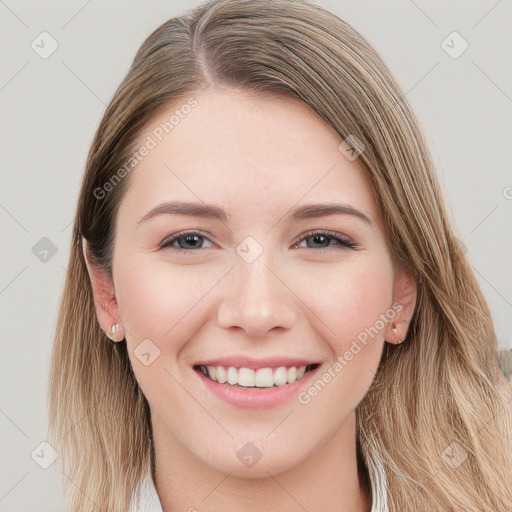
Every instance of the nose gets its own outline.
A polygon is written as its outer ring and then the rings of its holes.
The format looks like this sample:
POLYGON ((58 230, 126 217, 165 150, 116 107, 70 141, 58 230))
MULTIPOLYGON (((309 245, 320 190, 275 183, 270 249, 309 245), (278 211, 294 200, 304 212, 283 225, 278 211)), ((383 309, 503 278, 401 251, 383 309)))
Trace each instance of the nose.
POLYGON ((265 250, 255 261, 249 263, 237 257, 234 268, 229 273, 224 283, 223 298, 218 310, 217 321, 219 326, 226 329, 239 328, 244 330, 249 337, 264 337, 273 329, 290 329, 299 319, 297 301, 289 282, 290 278, 280 275, 270 250, 265 250))

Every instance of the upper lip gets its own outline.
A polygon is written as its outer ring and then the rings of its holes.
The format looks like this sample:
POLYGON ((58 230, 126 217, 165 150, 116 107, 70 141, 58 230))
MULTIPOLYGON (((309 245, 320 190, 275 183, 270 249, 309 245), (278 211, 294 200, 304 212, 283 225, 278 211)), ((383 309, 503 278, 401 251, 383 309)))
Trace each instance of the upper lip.
POLYGON ((317 361, 301 357, 291 356, 277 356, 258 359, 243 355, 234 355, 232 356, 220 357, 212 359, 197 361, 193 366, 213 366, 234 367, 239 368, 243 367, 248 368, 255 369, 271 367, 294 367, 306 366, 319 363, 317 361))

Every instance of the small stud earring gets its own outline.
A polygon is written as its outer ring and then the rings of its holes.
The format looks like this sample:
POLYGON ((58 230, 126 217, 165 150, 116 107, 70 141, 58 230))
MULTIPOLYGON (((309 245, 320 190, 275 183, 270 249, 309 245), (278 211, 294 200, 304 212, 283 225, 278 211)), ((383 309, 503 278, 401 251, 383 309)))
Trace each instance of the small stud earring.
MULTIPOLYGON (((395 335, 398 334, 398 330, 395 325, 392 329, 392 333, 395 335)), ((405 338, 404 338, 401 340, 396 342, 397 346, 398 345, 404 342, 405 338)))
POLYGON ((106 332, 107 337, 112 341, 115 342, 119 342, 123 340, 117 339, 116 333, 119 331, 120 326, 117 322, 116 324, 113 324, 110 330, 106 332))

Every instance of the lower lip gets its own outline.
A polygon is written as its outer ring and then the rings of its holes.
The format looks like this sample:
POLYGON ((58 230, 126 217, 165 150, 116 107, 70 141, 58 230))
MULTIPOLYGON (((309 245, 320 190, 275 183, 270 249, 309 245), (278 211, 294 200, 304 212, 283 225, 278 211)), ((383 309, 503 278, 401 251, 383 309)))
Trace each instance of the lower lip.
POLYGON ((309 382, 320 367, 320 366, 304 374, 302 378, 291 384, 287 384, 270 388, 264 388, 233 386, 226 383, 222 384, 207 377, 200 370, 194 370, 199 377, 211 392, 226 402, 241 408, 254 409, 266 409, 274 407, 284 403, 299 393, 301 389, 309 382))

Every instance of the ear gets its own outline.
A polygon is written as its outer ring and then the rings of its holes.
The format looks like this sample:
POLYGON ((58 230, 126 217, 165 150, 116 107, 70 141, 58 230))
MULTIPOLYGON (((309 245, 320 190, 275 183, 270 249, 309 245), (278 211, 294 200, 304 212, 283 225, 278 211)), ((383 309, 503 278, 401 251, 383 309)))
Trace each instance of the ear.
POLYGON ((98 321, 102 329, 107 333, 111 333, 113 325, 119 324, 114 334, 118 337, 124 338, 124 331, 118 309, 112 277, 106 269, 95 264, 90 253, 88 241, 82 236, 82 249, 90 280, 94 298, 94 302, 98 321))
POLYGON ((400 310, 393 308, 397 312, 394 318, 388 324, 386 330, 386 340, 390 343, 399 344, 406 338, 410 323, 415 310, 417 295, 417 288, 415 280, 410 273, 399 267, 395 273, 393 291, 393 303, 401 306, 400 310))

